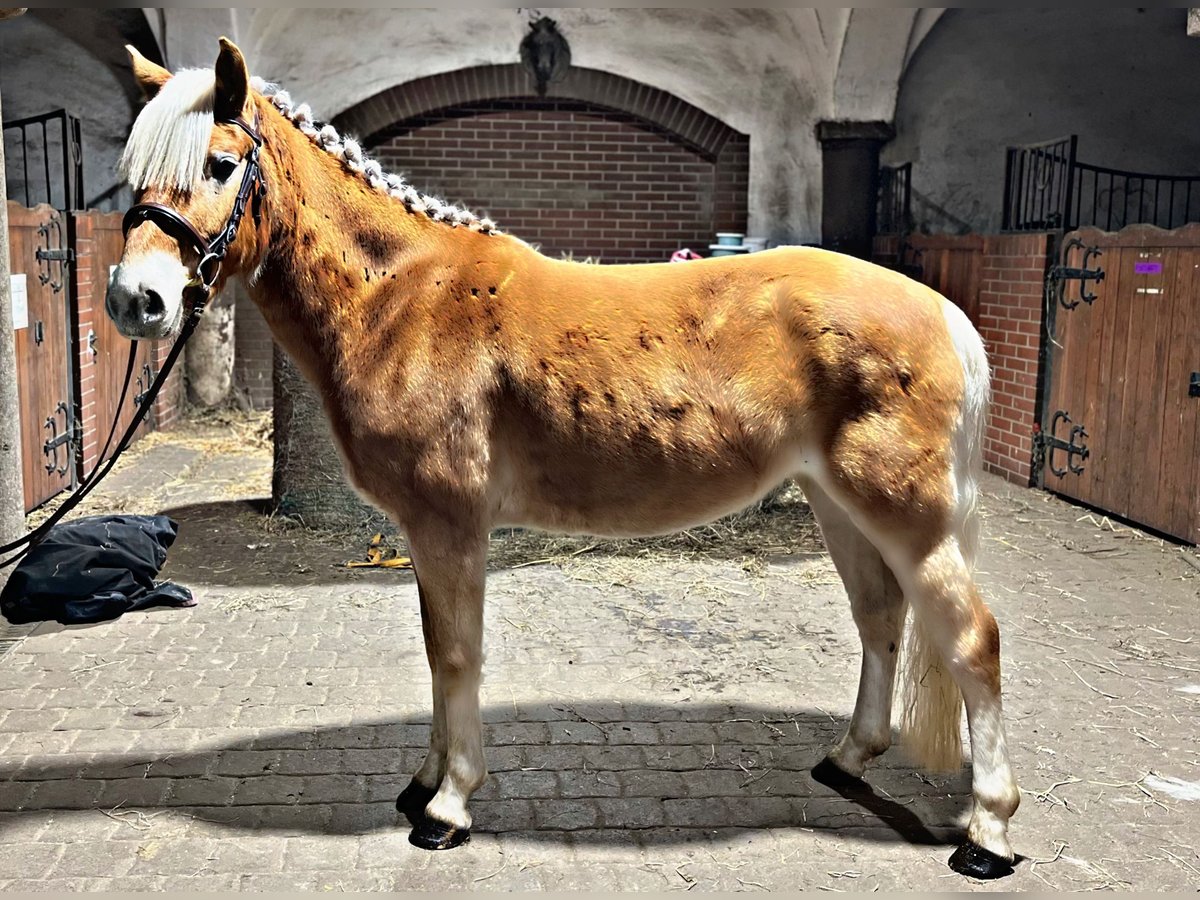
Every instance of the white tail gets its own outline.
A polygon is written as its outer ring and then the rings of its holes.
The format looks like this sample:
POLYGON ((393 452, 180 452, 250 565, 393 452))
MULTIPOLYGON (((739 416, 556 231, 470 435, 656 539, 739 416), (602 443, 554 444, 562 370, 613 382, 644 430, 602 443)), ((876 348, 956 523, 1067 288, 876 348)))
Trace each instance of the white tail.
POLYGON ((963 703, 961 694, 936 649, 919 622, 912 620, 908 624, 901 678, 901 741, 907 755, 920 767, 929 771, 955 771, 962 766, 962 748, 960 724, 963 703))
MULTIPOLYGON (((961 720, 963 704, 962 695, 947 666, 919 620, 910 615, 901 672, 900 725, 902 742, 908 755, 922 768, 932 771, 954 771, 962 766, 961 720)), ((954 440, 953 478, 956 495, 955 532, 966 566, 973 569, 979 542, 978 479, 982 466, 983 431, 986 420, 990 381, 985 350, 980 337, 961 310, 946 301, 945 310, 947 324, 964 367, 964 391, 961 414, 954 440)))

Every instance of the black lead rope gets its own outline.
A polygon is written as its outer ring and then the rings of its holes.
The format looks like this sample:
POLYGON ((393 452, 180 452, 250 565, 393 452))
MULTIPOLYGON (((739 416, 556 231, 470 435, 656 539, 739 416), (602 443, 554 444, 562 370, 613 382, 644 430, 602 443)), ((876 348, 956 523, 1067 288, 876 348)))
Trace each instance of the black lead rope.
MULTIPOLYGON (((69 512, 81 503, 108 473, 129 444, 144 419, 166 379, 199 321, 207 301, 195 306, 151 386, 111 456, 106 460, 101 456, 91 474, 85 481, 46 521, 24 536, 0 547, 0 553, 7 553, 25 545, 22 549, 0 562, 0 570, 18 561, 36 545, 45 539, 51 529, 69 512)), ((136 341, 129 354, 131 363, 127 368, 127 378, 121 394, 124 398, 133 369, 132 361, 136 353, 136 341)), ((116 429, 115 419, 110 434, 110 440, 116 429)))
POLYGON ((261 136, 240 117, 228 121, 244 130, 254 141, 230 216, 226 224, 211 242, 205 240, 197 229, 183 216, 169 207, 152 203, 138 204, 130 208, 123 219, 123 231, 126 237, 130 229, 150 220, 182 244, 190 244, 201 256, 188 290, 198 290, 198 294, 175 342, 110 457, 104 459, 113 438, 134 371, 138 342, 132 341, 121 395, 109 434, 96 465, 77 490, 43 523, 21 537, 0 547, 0 554, 13 553, 6 559, 0 560, 0 570, 16 562, 47 537, 51 529, 69 512, 82 502, 108 473, 131 442, 201 318, 219 274, 221 263, 234 239, 248 203, 252 203, 252 213, 257 223, 260 217, 263 188, 258 159, 262 144, 261 136))

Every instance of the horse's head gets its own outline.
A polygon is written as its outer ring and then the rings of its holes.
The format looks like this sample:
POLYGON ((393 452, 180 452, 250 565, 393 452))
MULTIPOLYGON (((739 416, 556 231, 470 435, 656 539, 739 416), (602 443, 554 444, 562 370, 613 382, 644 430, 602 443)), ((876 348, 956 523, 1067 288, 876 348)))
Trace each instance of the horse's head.
MULTIPOLYGON (((109 282, 105 308, 122 334, 132 339, 161 338, 178 332, 185 316, 185 294, 201 274, 206 282, 215 267, 206 262, 201 272, 201 239, 206 245, 224 230, 231 217, 254 139, 231 120, 239 118, 253 125, 255 117, 246 64, 236 45, 223 38, 214 70, 183 70, 174 75, 128 47, 135 75, 149 101, 137 118, 121 161, 121 171, 136 192, 138 204, 158 204, 182 216, 183 223, 173 222, 169 214, 145 217, 128 229, 123 255, 109 282), (187 231, 188 222, 197 234, 187 231)), ((243 271, 259 254, 253 222, 245 222, 230 245, 214 289, 228 276, 243 271)))

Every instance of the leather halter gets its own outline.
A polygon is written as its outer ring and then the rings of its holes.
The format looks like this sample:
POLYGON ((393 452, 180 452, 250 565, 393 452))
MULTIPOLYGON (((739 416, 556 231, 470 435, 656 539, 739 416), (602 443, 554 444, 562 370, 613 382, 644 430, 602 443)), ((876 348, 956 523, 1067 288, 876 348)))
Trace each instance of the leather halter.
POLYGON ((139 203, 131 207, 123 217, 122 228, 126 239, 130 230, 147 221, 152 222, 182 245, 190 246, 201 257, 189 286, 203 288, 204 298, 192 309, 193 316, 202 311, 219 276, 221 263, 235 238, 248 202, 252 202, 252 214, 257 225, 261 216, 261 202, 265 192, 258 159, 263 142, 261 135, 240 116, 216 121, 238 126, 253 140, 253 146, 245 158, 245 167, 231 213, 224 227, 211 240, 207 240, 184 215, 167 206, 157 203, 139 203))

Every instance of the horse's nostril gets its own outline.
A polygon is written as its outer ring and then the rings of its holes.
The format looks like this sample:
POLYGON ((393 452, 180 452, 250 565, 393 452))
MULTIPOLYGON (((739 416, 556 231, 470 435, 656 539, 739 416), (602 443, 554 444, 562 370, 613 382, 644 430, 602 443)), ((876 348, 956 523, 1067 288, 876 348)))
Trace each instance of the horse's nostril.
POLYGON ((142 308, 142 316, 145 321, 150 322, 161 320, 165 317, 165 305, 160 294, 152 289, 145 290, 142 308))

